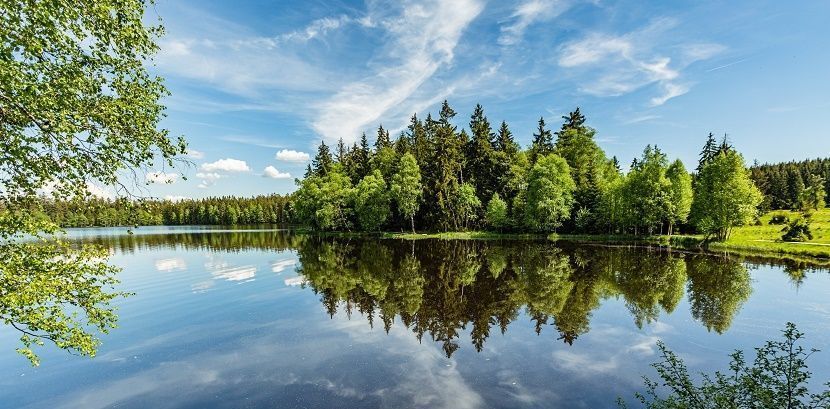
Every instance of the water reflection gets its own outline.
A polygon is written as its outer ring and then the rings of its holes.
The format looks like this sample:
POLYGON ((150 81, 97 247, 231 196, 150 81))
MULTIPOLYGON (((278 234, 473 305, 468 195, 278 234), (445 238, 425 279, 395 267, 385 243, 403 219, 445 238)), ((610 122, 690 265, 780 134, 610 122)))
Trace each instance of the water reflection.
POLYGON ((366 316, 370 326, 380 321, 387 333, 397 317, 420 341, 426 334, 431 340, 441 343, 448 358, 459 348, 461 332, 469 327, 472 346, 480 351, 493 330, 504 332, 524 307, 539 334, 550 332, 565 343, 572 344, 590 329, 591 314, 607 298, 623 298, 637 327, 652 323, 664 312, 672 313, 688 288, 693 317, 711 331, 723 332, 728 329, 732 318, 751 293, 750 276, 745 264, 732 258, 621 248, 558 247, 542 242, 429 241, 356 240, 311 238, 302 242, 298 250, 301 273, 332 317, 341 309, 350 315, 356 311, 366 316))
MULTIPOLYGON (((606 299, 623 299, 635 325, 640 328, 657 320, 661 314, 674 312, 687 291, 692 317, 709 330, 721 333, 728 330, 734 317, 751 293, 749 263, 731 257, 623 247, 572 246, 539 241, 387 240, 300 235, 284 231, 255 231, 235 233, 186 232, 161 235, 146 234, 90 237, 86 239, 126 252, 168 246, 216 251, 267 250, 295 250, 300 260, 276 260, 270 267, 275 274, 294 267, 301 276, 285 279, 285 285, 306 286, 314 290, 330 317, 343 310, 349 317, 356 312, 365 316, 370 326, 380 325, 388 332, 396 321, 410 330, 420 342, 425 337, 441 344, 447 358, 460 348, 462 335, 469 328, 470 344, 480 352, 492 331, 504 332, 523 310, 534 323, 537 334, 549 336, 571 345, 590 330, 592 314, 606 299)), ((205 267, 217 278, 233 281, 253 280, 257 271, 253 267, 227 268, 218 261, 205 267)), ((162 261, 164 267, 172 270, 176 263, 162 261)), ((794 269, 794 282, 804 276, 794 269)), ((204 291, 203 285, 193 291, 204 291)))

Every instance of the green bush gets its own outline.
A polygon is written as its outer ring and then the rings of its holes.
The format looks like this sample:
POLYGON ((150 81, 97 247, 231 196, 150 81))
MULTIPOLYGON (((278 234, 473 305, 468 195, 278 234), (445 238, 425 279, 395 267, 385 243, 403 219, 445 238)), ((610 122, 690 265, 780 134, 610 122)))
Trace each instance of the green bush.
POLYGON ((805 217, 799 217, 790 221, 781 231, 785 233, 781 236, 783 241, 792 242, 802 242, 812 240, 813 236, 811 231, 809 218, 805 217))
POLYGON ((790 221, 789 217, 785 214, 781 213, 773 214, 769 222, 770 225, 781 225, 786 224, 790 221))
MULTIPOLYGON (((757 348, 754 362, 749 366, 742 351, 732 352, 728 373, 717 372, 713 375, 702 374, 699 382, 695 382, 681 359, 666 347, 662 342, 657 343, 663 360, 653 365, 661 378, 662 384, 645 378, 646 392, 635 395, 642 407, 650 409, 702 409, 706 408, 749 409, 786 409, 830 408, 830 382, 823 384, 824 390, 818 393, 809 393, 808 386, 811 375, 805 361, 818 350, 804 348, 798 345, 803 336, 792 322, 787 324, 781 341, 767 341, 763 347, 757 348), (667 393, 661 393, 662 386, 667 393)), ((627 407, 621 399, 617 401, 620 407, 627 407)))

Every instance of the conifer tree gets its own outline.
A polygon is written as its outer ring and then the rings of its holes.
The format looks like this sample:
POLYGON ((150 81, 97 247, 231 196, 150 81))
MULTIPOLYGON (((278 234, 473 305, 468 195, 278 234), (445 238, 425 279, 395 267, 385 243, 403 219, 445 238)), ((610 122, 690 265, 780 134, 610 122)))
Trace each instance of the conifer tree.
POLYGON ((348 150, 345 145, 342 137, 337 140, 338 141, 335 159, 337 162, 342 163, 345 161, 347 152, 348 150))
POLYGON ((432 216, 436 227, 445 230, 452 228, 459 228, 455 205, 462 172, 462 163, 463 155, 459 137, 454 126, 450 122, 456 114, 445 99, 442 105, 438 120, 428 125, 434 128, 435 139, 433 165, 435 169, 432 192, 434 193, 435 207, 435 212, 432 216))
POLYGON ((565 121, 562 126, 561 130, 564 131, 569 129, 578 130, 582 130, 586 119, 584 115, 581 114, 579 106, 576 109, 568 114, 562 117, 565 121))
POLYGON ((375 144, 375 149, 376 151, 387 147, 391 147, 391 142, 388 130, 385 130, 381 124, 378 128, 377 133, 375 144))
POLYGON ((698 166, 696 170, 698 174, 706 164, 714 158, 718 150, 718 146, 714 135, 710 132, 699 156, 699 161, 698 166))
POLYGON ((477 104, 469 122, 472 135, 466 146, 466 156, 465 171, 467 180, 475 180, 476 195, 481 202, 488 200, 498 187, 498 175, 496 152, 494 148, 496 144, 495 137, 490 124, 481 106, 477 104))
POLYGON ((552 132, 547 128, 543 117, 539 118, 537 131, 533 135, 533 140, 530 149, 529 159, 531 164, 535 163, 539 157, 547 155, 553 152, 554 148, 552 136, 552 132))
POLYGON ((333 163, 333 159, 328 146, 324 142, 322 140, 318 148, 318 151, 312 162, 312 165, 314 174, 321 176, 325 176, 331 168, 333 163))
POLYGON ((367 138, 365 132, 361 135, 360 145, 354 150, 353 159, 353 172, 350 176, 354 184, 357 183, 370 173, 371 167, 370 165, 371 153, 367 138))
POLYGON ((515 155, 519 151, 520 147, 515 141, 513 136, 506 122, 502 121, 498 134, 496 141, 495 148, 498 151, 504 152, 509 156, 515 155))

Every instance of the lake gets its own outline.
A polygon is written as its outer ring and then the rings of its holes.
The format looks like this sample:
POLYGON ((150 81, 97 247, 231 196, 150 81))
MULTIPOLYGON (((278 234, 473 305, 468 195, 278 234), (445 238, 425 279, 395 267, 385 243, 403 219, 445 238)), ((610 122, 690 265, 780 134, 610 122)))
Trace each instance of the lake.
POLYGON ((655 376, 650 364, 657 360, 656 341, 661 340, 682 357, 693 371, 724 369, 733 348, 748 350, 778 336, 788 320, 808 335, 805 345, 825 350, 809 360, 816 384, 830 379, 830 274, 806 266, 648 248, 572 245, 530 240, 482 241, 405 240, 325 237, 265 229, 238 231, 204 228, 141 228, 128 235, 125 229, 82 229, 69 232, 77 240, 100 243, 113 248, 112 263, 122 268, 120 289, 136 294, 118 301, 119 328, 104 336, 97 358, 76 357, 52 347, 38 349, 43 364, 36 369, 15 352, 18 334, 6 326, 0 327, 0 407, 7 408, 537 408, 613 408, 618 396, 628 399, 643 386, 641 375, 655 376))

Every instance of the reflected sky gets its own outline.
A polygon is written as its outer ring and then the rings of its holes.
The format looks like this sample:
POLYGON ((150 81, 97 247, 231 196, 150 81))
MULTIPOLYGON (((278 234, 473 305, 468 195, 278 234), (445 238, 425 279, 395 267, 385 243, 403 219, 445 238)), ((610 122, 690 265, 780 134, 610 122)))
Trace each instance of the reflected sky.
MULTIPOLYGON (((83 359, 49 348, 41 349, 42 367, 34 368, 14 353, 17 334, 0 326, 0 406, 19 408, 205 408, 270 407, 293 408, 575 408, 612 408, 617 396, 629 397, 642 386, 640 375, 653 373, 647 365, 657 359, 655 343, 662 339, 695 370, 723 369, 732 348, 749 349, 776 335, 788 319, 807 334, 807 345, 830 351, 830 278, 827 273, 793 266, 776 266, 737 259, 624 248, 559 246, 543 242, 361 240, 296 236, 283 231, 220 232, 156 230, 153 234, 121 235, 84 233, 84 238, 114 247, 113 263, 123 267, 121 288, 137 294, 119 302, 119 328, 105 336, 97 358, 83 359)), ((810 364, 816 379, 830 379, 830 361, 823 351, 810 364)))

